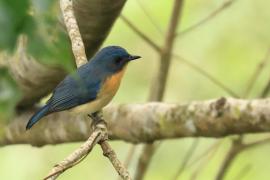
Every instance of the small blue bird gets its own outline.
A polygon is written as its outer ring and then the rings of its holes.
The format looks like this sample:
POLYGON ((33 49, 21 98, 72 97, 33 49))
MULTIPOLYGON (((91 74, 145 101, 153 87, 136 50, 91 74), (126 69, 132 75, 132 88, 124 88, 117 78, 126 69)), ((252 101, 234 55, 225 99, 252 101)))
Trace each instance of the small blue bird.
POLYGON ((60 82, 53 92, 52 96, 44 106, 31 117, 27 124, 26 129, 29 129, 37 122, 43 117, 54 112, 57 112, 66 110, 70 110, 71 112, 80 113, 94 114, 108 104, 112 99, 116 93, 120 85, 121 80, 127 64, 132 60, 140 58, 140 56, 134 56, 129 54, 124 48, 117 46, 108 46, 99 51, 89 62, 82 66, 77 69, 75 73, 67 76, 65 78, 62 82, 60 82))

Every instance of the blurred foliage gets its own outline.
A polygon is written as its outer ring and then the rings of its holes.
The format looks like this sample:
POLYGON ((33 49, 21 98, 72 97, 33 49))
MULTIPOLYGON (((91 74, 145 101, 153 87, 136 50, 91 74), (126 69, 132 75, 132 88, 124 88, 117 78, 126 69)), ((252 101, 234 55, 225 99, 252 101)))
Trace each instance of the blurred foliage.
POLYGON ((7 119, 12 115, 15 108, 16 104, 20 97, 20 94, 15 82, 10 75, 7 69, 5 68, 1 68, 0 66, 0 120, 7 119))
POLYGON ((13 51, 15 47, 18 36, 22 33, 31 34, 32 30, 34 29, 33 24, 34 24, 33 19, 28 13, 28 11, 30 7, 29 1, 27 0, 19 0, 21 1, 13 0, 0 0, 0 25, 1 29, 0 38, 0 48, 3 49, 8 49, 9 51, 13 51))
POLYGON ((0 35, 0 50, 7 50, 12 53, 15 49, 18 38, 19 35, 24 34, 28 37, 27 49, 29 53, 35 57, 35 59, 43 63, 54 65, 59 65, 69 71, 71 71, 74 67, 70 50, 69 40, 67 36, 61 27, 58 20, 55 15, 57 10, 57 5, 56 1, 50 0, 46 1, 36 0, 28 1, 30 0, 0 0, 0 26, 2 27, 0 35))

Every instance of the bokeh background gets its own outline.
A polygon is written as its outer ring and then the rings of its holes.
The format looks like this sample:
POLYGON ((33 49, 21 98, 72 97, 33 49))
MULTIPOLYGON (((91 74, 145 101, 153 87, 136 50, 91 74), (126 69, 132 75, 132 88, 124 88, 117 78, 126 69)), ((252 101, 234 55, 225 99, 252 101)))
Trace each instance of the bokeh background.
MULTIPOLYGON (((191 32, 176 39, 174 51, 199 66, 243 97, 250 78, 270 47, 270 1, 264 0, 237 0, 232 5, 210 21, 191 32)), ((194 164, 188 165, 179 179, 191 179, 196 176, 200 180, 208 180, 214 178, 228 150, 232 137, 228 137, 222 140, 211 138, 186 138, 163 141, 155 154, 145 178, 149 180, 157 180, 172 179, 179 168, 189 149, 194 141, 200 141, 194 153, 188 164, 195 160, 194 164), (199 160, 195 159, 204 151, 217 141, 221 141, 216 151, 210 153, 199 160)), ((130 64, 119 91, 112 103, 136 103, 145 102, 148 96, 151 81, 157 69, 158 54, 133 32, 122 20, 118 18, 103 46, 112 45, 119 45, 125 47, 131 53, 141 55, 142 59, 130 64)), ((7 180, 18 180, 41 179, 48 173, 51 167, 62 159, 80 145, 80 143, 71 143, 54 146, 34 147, 28 145, 13 145, 0 148, 0 179, 7 180)), ((179 60, 173 58, 166 91, 165 102, 184 103, 196 100, 203 100, 229 96, 226 92, 193 69, 187 66, 179 60)), ((152 39, 159 44, 163 43, 164 36, 160 34, 147 17, 140 6, 144 7, 157 23, 161 30, 165 33, 173 3, 173 1, 155 0, 148 1, 138 0, 128 0, 122 13, 128 18, 152 39)), ((265 180, 269 179, 270 151, 270 143, 242 152, 234 161, 225 179, 230 180, 236 179, 251 180, 256 179, 265 180)), ((101 149, 97 146, 89 156, 82 163, 61 175, 59 179, 67 180, 82 179, 117 179, 117 175, 109 161, 103 157, 101 149)), ((211 12, 225 2, 221 0, 186 0, 182 17, 178 32, 187 28, 208 15, 211 12)), ((262 72, 251 91, 249 98, 255 98, 260 94, 270 78, 270 61, 264 68, 262 72)), ((46 11, 47 6, 53 6, 52 15, 57 22, 59 16, 58 3, 54 1, 47 3, 40 0, 33 0, 34 6, 41 11, 46 11)), ((115 140, 112 145, 123 162, 131 144, 115 140)), ((133 175, 136 165, 142 145, 139 145, 129 169, 133 175)), ((245 141, 252 141, 268 135, 266 134, 248 135, 245 141)), ((63 62, 64 66, 69 67, 68 62, 63 62)), ((50 28, 49 24, 44 24, 45 28, 50 28)), ((65 53, 56 56, 67 56, 65 53)), ((5 62, 3 55, 0 61, 5 62)), ((0 6, 0 15, 3 10, 0 6)), ((6 18, 2 16, 0 20, 6 18)))

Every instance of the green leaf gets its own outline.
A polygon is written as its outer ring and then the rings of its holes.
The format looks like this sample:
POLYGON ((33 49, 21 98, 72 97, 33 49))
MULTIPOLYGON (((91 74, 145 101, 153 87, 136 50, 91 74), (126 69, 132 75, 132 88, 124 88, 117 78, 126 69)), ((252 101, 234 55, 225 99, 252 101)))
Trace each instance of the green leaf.
POLYGON ((28 14, 29 8, 29 1, 27 0, 0 0, 0 25, 1 29, 0 38, 0 49, 6 49, 10 51, 13 51, 16 45, 17 39, 19 35, 19 34, 24 33, 28 30, 32 31, 31 27, 29 30, 29 27, 33 25, 33 21, 32 17, 28 14))
POLYGON ((0 68, 0 120, 6 120, 11 117, 14 112, 15 107, 17 103, 21 96, 20 92, 15 82, 11 77, 7 69, 5 68, 0 68))

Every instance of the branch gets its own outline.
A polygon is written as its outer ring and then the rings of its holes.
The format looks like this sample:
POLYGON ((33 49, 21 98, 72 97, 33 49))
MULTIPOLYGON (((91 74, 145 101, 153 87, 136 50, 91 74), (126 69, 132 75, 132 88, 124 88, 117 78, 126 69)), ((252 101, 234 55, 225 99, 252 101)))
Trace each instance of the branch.
MULTIPOLYGON (((96 143, 99 143, 102 148, 104 155, 108 157, 115 169, 124 180, 131 180, 129 174, 125 168, 117 158, 116 154, 107 142, 108 136, 107 128, 104 120, 97 116, 93 117, 97 123, 94 124, 92 134, 82 146, 67 157, 61 162, 56 165, 44 179, 50 179, 54 180, 62 173, 66 170, 81 162, 90 152, 92 150, 96 143)), ((71 40, 73 53, 76 61, 77 67, 79 67, 84 64, 88 62, 85 53, 84 46, 75 17, 73 13, 73 7, 72 0, 60 0, 60 5, 64 19, 65 24, 70 38, 71 40)))
MULTIPOLYGON (((224 84, 209 73, 203 69, 199 66, 184 58, 174 53, 173 52, 173 56, 197 72, 208 79, 213 83, 222 89, 229 94, 234 97, 240 97, 240 96, 224 84)), ((127 25, 129 27, 143 40, 149 45, 156 51, 160 54, 161 50, 161 48, 152 40, 140 30, 124 16, 122 15, 121 14, 121 18, 127 25)), ((270 88, 270 82, 269 84, 269 90, 270 88)))
MULTIPOLYGON (((187 104, 152 103, 140 104, 117 105, 111 106, 104 109, 104 118, 107 122, 108 126, 109 139, 115 139, 122 140, 134 143, 148 142, 152 142, 156 140, 187 137, 195 137, 199 136, 206 137, 223 137, 228 135, 261 132, 270 132, 270 99, 246 100, 227 98, 222 98, 217 100, 200 101, 187 104)), ((0 129, 2 133, 0 141, 0 145, 17 144, 31 144, 36 146, 40 146, 48 144, 57 144, 62 143, 84 141, 90 136, 92 131, 88 119, 81 116, 75 116, 68 112, 61 112, 53 114, 47 116, 29 131, 25 132, 25 125, 30 117, 36 109, 19 114, 5 129, 0 129)))
POLYGON ((212 12, 207 16, 199 21, 193 25, 182 31, 176 34, 176 36, 180 36, 179 37, 191 32, 196 29, 202 25, 206 24, 208 22, 213 19, 226 9, 227 9, 237 0, 226 0, 223 4, 212 12))
MULTIPOLYGON (((162 101, 165 93, 168 76, 171 62, 172 58, 172 53, 174 44, 175 36, 177 28, 180 23, 182 11, 184 3, 184 0, 174 0, 172 11, 170 18, 169 23, 165 37, 163 46, 160 52, 159 63, 158 71, 152 81, 152 85, 150 89, 149 100, 150 101, 162 101)), ((147 170, 156 149, 156 145, 152 144, 147 144, 143 149, 139 158, 139 160, 136 169, 135 176, 135 180, 142 180, 147 170)))
POLYGON ((60 6, 63 16, 63 17, 66 27, 68 34, 71 40, 73 54, 74 54, 77 67, 79 67, 82 65, 87 63, 87 60, 85 52, 84 46, 81 35, 80 34, 78 25, 75 17, 73 11, 73 7, 72 0, 60 0, 60 6))
MULTIPOLYGON (((233 143, 228 152, 222 164, 219 169, 217 174, 216 179, 219 180, 223 179, 226 174, 226 173, 230 167, 230 166, 234 160, 237 156, 239 154, 249 147, 255 146, 258 144, 262 144, 265 142, 261 143, 259 141, 253 144, 243 146, 243 135, 240 135, 233 143)), ((262 93, 261 92, 260 98, 265 98, 269 91, 270 90, 269 81, 266 86, 262 93)), ((257 68, 256 68, 253 76, 255 76, 255 79, 253 78, 251 78, 252 81, 255 80, 258 75, 258 74, 261 70, 260 66, 262 65, 260 63, 257 68)), ((268 51, 265 58, 266 60, 268 57, 268 51)), ((248 86, 248 88, 252 88, 252 84, 251 87, 248 86)), ((245 91, 248 92, 248 91, 249 90, 245 91)), ((249 93, 245 94, 248 95, 248 94, 249 93)), ((267 140, 266 142, 268 142, 267 140)))
POLYGON ((56 165, 54 167, 50 172, 49 175, 44 178, 45 180, 48 179, 55 179, 63 172, 68 169, 72 167, 79 162, 80 162, 80 160, 87 156, 92 150, 95 145, 102 139, 103 139, 102 134, 103 131, 99 128, 96 128, 95 130, 84 144, 83 144, 76 150, 67 157, 62 161, 56 165))

